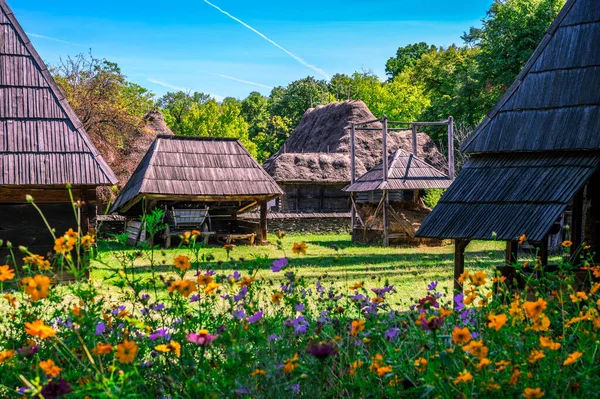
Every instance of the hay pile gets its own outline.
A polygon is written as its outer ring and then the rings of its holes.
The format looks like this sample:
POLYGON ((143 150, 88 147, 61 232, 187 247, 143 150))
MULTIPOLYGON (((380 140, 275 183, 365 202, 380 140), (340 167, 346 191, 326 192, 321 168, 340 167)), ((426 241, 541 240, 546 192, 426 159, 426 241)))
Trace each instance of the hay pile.
MULTIPOLYGON (((307 110, 297 127, 292 133, 281 150, 266 161, 264 166, 267 171, 276 181, 283 182, 301 181, 314 182, 321 181, 343 183, 350 181, 350 129, 345 129, 350 122, 360 123, 376 118, 362 101, 345 101, 332 103, 307 110)), ((381 162, 382 154, 382 138, 381 131, 356 131, 356 166, 357 178, 381 162)), ((447 170, 446 160, 426 133, 418 133, 417 140, 418 156, 440 170, 447 170)), ((409 130, 400 132, 388 132, 388 155, 400 148, 412 152, 412 134, 409 130)), ((381 123, 376 122, 368 125, 368 127, 381 129, 381 123)))

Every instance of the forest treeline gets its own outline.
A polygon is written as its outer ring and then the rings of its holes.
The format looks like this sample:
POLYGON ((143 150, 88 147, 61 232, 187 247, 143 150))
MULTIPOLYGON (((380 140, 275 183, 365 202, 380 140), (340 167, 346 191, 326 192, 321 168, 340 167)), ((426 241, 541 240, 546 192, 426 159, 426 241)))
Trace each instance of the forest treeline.
MULTIPOLYGON (((260 162, 277 152, 307 109, 320 104, 351 99, 364 101, 376 117, 385 114, 392 120, 441 120, 450 115, 467 131, 475 127, 513 81, 542 38, 544 33, 564 4, 564 0, 495 0, 479 28, 471 27, 462 37, 462 43, 447 47, 421 42, 400 47, 385 64, 386 77, 377 76, 371 71, 358 71, 350 75, 337 73, 329 81, 316 79, 310 76, 273 89, 268 97, 253 91, 245 99, 227 98, 219 102, 204 93, 170 92, 159 98, 140 85, 130 82, 116 64, 86 54, 67 59, 51 69, 65 95, 101 152, 114 151, 126 157, 143 131, 143 116, 150 109, 157 107, 162 111, 169 127, 176 135, 230 137, 238 138, 260 162)), ((429 131, 434 139, 440 139, 443 132, 429 131)))

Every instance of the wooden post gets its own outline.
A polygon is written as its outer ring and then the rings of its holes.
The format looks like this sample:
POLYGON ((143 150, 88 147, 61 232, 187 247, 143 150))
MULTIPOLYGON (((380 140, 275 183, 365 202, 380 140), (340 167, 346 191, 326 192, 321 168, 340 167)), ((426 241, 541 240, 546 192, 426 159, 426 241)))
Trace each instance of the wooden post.
POLYGON ((454 120, 452 116, 449 116, 448 121, 448 174, 449 178, 453 180, 455 177, 455 169, 454 148, 454 141, 453 137, 454 129, 454 120))
POLYGON ((389 199, 388 190, 383 190, 383 193, 385 200, 384 199, 382 218, 383 216, 383 246, 385 247, 389 246, 389 214, 388 210, 389 206, 389 199))
POLYGON ((417 127, 419 127, 415 124, 412 124, 412 152, 415 157, 418 157, 417 152, 417 127))
POLYGON ((463 285, 458 281, 460 277, 464 272, 464 262, 465 264, 464 252, 466 248, 469 243, 469 240, 461 239, 456 239, 455 242, 454 265, 454 290, 463 293, 463 285))
POLYGON ((389 246, 389 215, 388 211, 389 205, 389 197, 387 188, 388 174, 388 165, 387 142, 387 135, 388 131, 387 116, 384 115, 382 119, 382 145, 383 185, 383 215, 382 213, 383 221, 383 246, 389 246))
POLYGON ((259 236, 261 244, 266 242, 267 240, 267 202, 265 201, 261 201, 260 204, 260 227, 259 236))
POLYGON ((507 241, 506 245, 505 262, 506 266, 510 266, 517 262, 518 256, 518 245, 519 245, 517 241, 507 241))
MULTIPOLYGON (((351 172, 350 181, 352 185, 355 181, 355 128, 354 123, 351 123, 350 142, 350 152, 351 172)), ((356 212, 354 204, 355 202, 355 193, 351 191, 350 197, 351 195, 351 236, 354 241, 354 230, 356 222, 356 212)))
POLYGON ((571 227, 572 254, 578 252, 583 241, 582 236, 583 208, 583 188, 578 191, 573 200, 572 219, 570 229, 571 227))
POLYGON ((538 255, 540 258, 542 267, 543 266, 547 266, 548 262, 548 236, 546 235, 539 244, 539 251, 538 255))

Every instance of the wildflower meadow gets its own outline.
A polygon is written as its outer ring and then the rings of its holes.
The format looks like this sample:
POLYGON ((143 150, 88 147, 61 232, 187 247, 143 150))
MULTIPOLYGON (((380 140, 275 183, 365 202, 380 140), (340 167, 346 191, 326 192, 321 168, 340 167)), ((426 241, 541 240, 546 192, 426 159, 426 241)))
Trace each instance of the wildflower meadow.
MULTIPOLYGON (((354 281, 341 288, 325 277, 310 281, 299 275, 296 262, 310 252, 310 246, 301 241, 286 249, 278 242, 281 257, 269 263, 271 276, 284 283, 273 285, 268 276, 257 277, 263 259, 239 263, 231 257, 225 268, 234 273, 217 271, 203 247, 200 231, 190 231, 182 236, 183 253, 165 264, 153 261, 160 249, 152 246, 139 249, 141 253, 115 252, 120 264, 113 266, 101 286, 88 280, 88 260, 95 256, 95 235, 72 230, 55 234, 55 255, 51 260, 22 248, 13 248, 13 260, 0 267, 0 396, 43 398, 233 398, 237 397, 268 398, 354 398, 597 397, 600 393, 600 359, 599 350, 600 268, 589 261, 575 268, 565 260, 550 272, 534 262, 514 266, 526 282, 523 290, 492 271, 466 271, 459 280, 465 285, 463 294, 439 288, 435 280, 426 285, 427 294, 404 309, 391 305, 387 298, 402 287, 385 284, 368 290, 363 281, 354 281), (146 256, 150 265, 142 278, 132 265, 137 256, 146 256), (67 283, 58 278, 66 273, 74 280, 67 283), (16 266, 20 257, 25 266, 16 266)), ((160 214, 147 215, 147 228, 150 236, 161 231, 160 214)), ((564 243, 565 254, 571 251, 568 241, 564 243)))

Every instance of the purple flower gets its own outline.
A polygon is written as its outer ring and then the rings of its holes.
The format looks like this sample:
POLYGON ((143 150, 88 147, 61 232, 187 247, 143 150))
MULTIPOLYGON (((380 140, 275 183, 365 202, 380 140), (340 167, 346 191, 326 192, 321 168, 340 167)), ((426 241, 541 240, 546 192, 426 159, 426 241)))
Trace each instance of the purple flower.
POLYGON ((296 394, 300 393, 300 384, 292 384, 291 387, 293 393, 296 394))
POLYGON ((201 346, 207 346, 211 344, 218 336, 209 334, 204 330, 202 330, 198 333, 191 333, 186 336, 187 341, 194 344, 201 346))
POLYGON ((160 303, 155 305, 152 308, 152 310, 157 311, 163 310, 165 308, 164 304, 160 303))
POLYGON ((150 295, 146 293, 145 293, 141 295, 141 299, 142 301, 146 301, 150 299, 150 295))
POLYGON ((273 272, 277 273, 279 272, 287 266, 289 262, 287 258, 281 258, 277 260, 276 260, 272 263, 271 270, 273 272))
POLYGON ((464 307, 465 306, 463 302, 464 298, 464 294, 462 292, 455 295, 454 300, 455 305, 454 310, 457 311, 462 310, 464 307))
POLYGON ((114 316, 116 316, 121 312, 127 308, 123 305, 122 305, 118 307, 117 308, 112 310, 113 317, 114 316))
POLYGON ((303 304, 295 304, 295 309, 296 311, 301 313, 305 311, 305 305, 303 304))
POLYGON ((103 334, 106 330, 106 328, 104 322, 100 322, 96 325, 95 334, 95 335, 99 335, 103 334))
POLYGON ((419 309, 423 309, 438 308, 439 304, 434 296, 429 295, 419 300, 417 307, 419 309))
POLYGON ((244 309, 242 308, 234 310, 233 315, 233 317, 238 319, 242 319, 244 318, 246 314, 244 309))
POLYGON ((141 362, 140 365, 144 367, 150 367, 152 366, 152 362, 148 361, 143 361, 145 362, 141 362))
POLYGON ((189 302, 192 303, 196 302, 200 300, 200 295, 196 294, 190 297, 189 302))
POLYGON ((389 286, 385 286, 382 288, 372 288, 371 291, 375 293, 378 297, 379 296, 383 297, 385 294, 390 292, 394 290, 395 289, 393 285, 389 286))
POLYGON ((234 273, 227 276, 227 279, 230 280, 232 279, 237 280, 241 278, 241 274, 236 270, 234 273))
POLYGON ((153 333, 149 335, 148 339, 152 341, 154 341, 160 338, 165 339, 163 340, 168 341, 172 338, 170 334, 166 328, 162 328, 158 330, 157 330, 153 333))
POLYGON ((338 350, 337 345, 333 342, 323 342, 317 343, 313 342, 307 347, 307 352, 315 357, 320 360, 323 360, 329 357, 337 354, 338 350))
POLYGON ((19 355, 27 356, 31 356, 35 355, 39 351, 40 347, 39 345, 36 345, 32 346, 28 346, 20 348, 16 351, 20 354, 19 355))
POLYGON ((150 312, 149 311, 147 308, 142 308, 140 311, 141 314, 145 316, 146 315, 150 312))
POLYGON ((42 388, 41 393, 44 398, 49 399, 57 399, 66 395, 72 392, 73 390, 69 383, 61 377, 58 381, 54 380, 51 381, 42 388))
POLYGON ((284 325, 291 327, 293 327, 295 332, 297 335, 301 334, 305 334, 309 325, 308 321, 307 321, 303 315, 301 315, 294 319, 289 319, 284 322, 284 325))
POLYGON ((328 314, 327 310, 324 310, 320 312, 320 316, 317 320, 318 323, 323 324, 329 324, 331 321, 328 315, 328 314))
POLYGON ((263 316, 263 311, 260 311, 256 313, 248 318, 247 320, 249 323, 253 323, 259 321, 263 316))
POLYGON ((275 341, 280 341, 281 339, 282 338, 278 335, 276 334, 272 334, 268 336, 267 340, 268 342, 275 341))
POLYGON ((389 341, 393 341, 398 337, 400 333, 400 329, 395 327, 393 327, 385 332, 384 334, 384 338, 389 341))
POLYGON ((438 282, 436 281, 431 282, 427 287, 427 290, 432 291, 436 289, 438 284, 438 282))
POLYGON ((248 289, 247 286, 243 286, 240 290, 235 296, 234 294, 234 301, 237 302, 238 302, 246 297, 248 293, 248 289))
POLYGON ((321 293, 325 291, 325 289, 322 285, 319 279, 316 283, 316 291, 319 293, 321 293))

